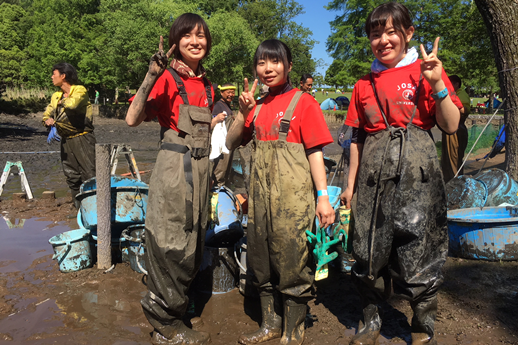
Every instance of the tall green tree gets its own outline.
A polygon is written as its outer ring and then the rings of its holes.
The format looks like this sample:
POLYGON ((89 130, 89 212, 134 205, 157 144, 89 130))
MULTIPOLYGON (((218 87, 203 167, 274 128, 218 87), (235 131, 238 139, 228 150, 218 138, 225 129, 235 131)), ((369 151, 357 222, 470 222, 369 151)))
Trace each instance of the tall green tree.
POLYGON ((25 78, 23 69, 26 58, 24 50, 24 38, 25 32, 23 24, 23 20, 26 14, 23 8, 17 5, 13 5, 3 2, 0 6, 0 31, 2 34, 0 37, 0 87, 7 86, 12 86, 21 84, 25 78))

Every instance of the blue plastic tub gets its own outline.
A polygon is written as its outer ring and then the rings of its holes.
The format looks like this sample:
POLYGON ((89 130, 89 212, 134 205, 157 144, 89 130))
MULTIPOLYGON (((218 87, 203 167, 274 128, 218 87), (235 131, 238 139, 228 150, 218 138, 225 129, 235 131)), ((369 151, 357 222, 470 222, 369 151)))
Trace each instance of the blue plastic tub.
POLYGON ((449 181, 445 186, 447 198, 448 210, 460 209, 478 207, 483 207, 486 203, 488 196, 488 190, 484 182, 464 175, 462 175, 449 181))
POLYGON ((505 171, 498 169, 492 169, 488 170, 484 170, 473 177, 479 181, 482 181, 487 186, 488 192, 488 197, 485 206, 498 206, 504 203, 514 205, 518 205, 518 185, 505 171))
POLYGON ((226 247, 233 246, 239 239, 243 237, 244 233, 243 227, 241 222, 243 217, 241 205, 231 190, 224 186, 212 189, 210 194, 218 192, 218 198, 217 215, 218 219, 215 223, 212 219, 210 225, 206 232, 205 243, 207 246, 214 247, 226 247))
POLYGON ((449 244, 450 255, 471 259, 479 259, 493 261, 498 261, 500 260, 509 261, 518 259, 518 207, 488 207, 486 208, 471 208, 454 210, 448 211, 448 222, 450 245, 449 244))
POLYGON ((52 258, 58 261, 60 272, 72 272, 91 267, 92 263, 92 257, 89 243, 90 233, 87 229, 78 229, 65 232, 57 235, 48 240, 52 246, 55 254, 52 258))
MULTIPOLYGON (((112 232, 116 237, 120 237, 121 231, 130 225, 144 223, 145 219, 149 188, 147 184, 139 180, 120 176, 111 176, 111 216, 112 232)), ((95 177, 83 183, 80 189, 80 193, 76 197, 80 202, 81 222, 86 229, 93 230, 97 227, 97 210, 96 181, 95 177)))

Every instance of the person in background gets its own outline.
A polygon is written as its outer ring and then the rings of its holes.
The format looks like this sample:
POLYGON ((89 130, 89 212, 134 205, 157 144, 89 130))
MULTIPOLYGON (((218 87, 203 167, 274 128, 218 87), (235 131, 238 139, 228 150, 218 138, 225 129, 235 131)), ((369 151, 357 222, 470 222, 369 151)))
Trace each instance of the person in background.
POLYGON ((210 334, 196 331, 186 326, 183 321, 188 305, 188 292, 202 261, 205 236, 209 218, 209 155, 211 130, 224 115, 212 116, 214 93, 201 62, 210 52, 212 42, 210 32, 205 21, 198 14, 186 13, 176 18, 171 27, 169 35, 169 50, 166 54, 163 49, 163 40, 161 36, 158 52, 153 55, 145 79, 132 100, 126 116, 127 125, 134 127, 158 117, 160 127, 160 147, 151 178, 145 226, 146 236, 146 267, 148 271, 147 287, 148 291, 141 301, 145 315, 154 329, 151 341, 155 344, 206 344, 210 342, 210 334), (174 58, 168 69, 169 57, 174 54, 174 58))
POLYGON ((94 104, 97 104, 95 105, 99 104, 99 91, 97 90, 95 90, 95 97, 94 104))
MULTIPOLYGON (((227 131, 233 123, 235 117, 230 107, 235 95, 236 87, 232 84, 228 83, 218 87, 221 95, 221 99, 215 103, 212 114, 215 117, 224 112, 227 112, 224 120, 227 131)), ((233 150, 228 153, 222 153, 220 157, 215 160, 213 164, 213 171, 212 176, 215 187, 220 187, 228 183, 228 180, 234 151, 233 150)))
POLYGON ((57 137, 53 133, 59 134, 61 143, 61 157, 63 170, 68 185, 71 191, 72 199, 75 209, 79 208, 79 202, 76 198, 82 183, 95 176, 95 147, 96 141, 93 123, 92 108, 86 88, 81 85, 77 85, 78 81, 77 71, 71 64, 64 62, 52 66, 52 81, 55 86, 61 89, 52 95, 51 100, 44 113, 42 121, 44 125, 50 128, 51 132, 49 139, 57 137))
POLYGON ((261 326, 256 332, 241 335, 238 341, 242 344, 254 344, 281 337, 280 344, 301 345, 304 339, 307 304, 313 297, 314 274, 308 264, 309 252, 305 229, 315 229, 315 214, 323 228, 333 224, 335 213, 329 202, 322 148, 333 141, 318 103, 308 94, 293 88, 289 79, 292 63, 291 53, 286 44, 278 40, 270 39, 261 43, 255 53, 253 61, 254 70, 260 81, 269 87, 269 94, 256 103, 254 95, 258 82, 257 78, 249 91, 248 79, 244 79, 244 90, 239 99, 239 112, 227 135, 226 148, 233 149, 252 141, 252 158, 249 200, 249 217, 247 237, 249 267, 253 273, 254 284, 259 290, 262 319, 261 326), (315 206, 315 190, 318 197, 318 202, 315 206))
POLYGON ((470 113, 471 103, 469 96, 462 86, 462 82, 459 76, 453 74, 449 79, 455 91, 463 106, 460 110, 460 118, 459 127, 456 133, 450 134, 442 133, 442 146, 441 165, 445 184, 452 179, 453 179, 456 174, 463 175, 463 168, 460 172, 459 169, 462 165, 466 148, 468 143, 468 131, 465 125, 465 122, 470 113))
POLYGON ((311 94, 313 83, 313 77, 309 74, 306 73, 301 76, 300 83, 300 90, 309 94, 311 94))
POLYGON ((376 344, 380 334, 382 320, 379 312, 380 304, 388 298, 392 292, 408 300, 414 313, 411 323, 412 345, 437 344, 434 328, 437 311, 437 292, 443 281, 442 269, 448 253, 448 233, 446 199, 444 184, 435 146, 430 130, 436 124, 449 135, 457 130, 462 106, 437 56, 438 52, 439 38, 434 41, 432 52, 428 53, 420 46, 423 59, 419 60, 417 50, 409 45, 415 31, 408 9, 400 3, 390 2, 378 6, 367 17, 365 28, 375 59, 371 66, 371 72, 363 77, 355 84, 345 124, 354 128, 350 150, 350 162, 347 188, 341 196, 342 201, 349 209, 355 192, 357 199, 353 206, 355 224, 353 232, 353 256, 356 261, 352 268, 352 278, 360 294, 363 312, 363 321, 349 345, 376 344))

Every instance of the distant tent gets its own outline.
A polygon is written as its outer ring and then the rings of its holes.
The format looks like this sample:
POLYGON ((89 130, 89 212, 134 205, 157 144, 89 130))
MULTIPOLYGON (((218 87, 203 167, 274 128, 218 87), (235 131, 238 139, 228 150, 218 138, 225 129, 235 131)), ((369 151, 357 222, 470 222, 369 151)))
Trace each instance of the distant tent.
POLYGON ((488 155, 490 159, 491 158, 495 157, 505 146, 506 135, 505 134, 505 123, 501 128, 498 135, 495 138, 492 149, 489 154, 488 154, 484 157, 485 159, 488 155))
POLYGON ((333 110, 335 107, 338 108, 338 105, 336 101, 332 98, 328 98, 322 102, 320 106, 322 110, 333 110))
MULTIPOLYGON (((496 109, 497 109, 502 102, 496 98, 493 98, 493 108, 496 109)), ((488 100, 483 104, 487 107, 489 107, 489 100, 488 100)))
POLYGON ((349 106, 350 102, 348 98, 344 96, 340 96, 335 99, 338 105, 343 107, 346 108, 349 106))

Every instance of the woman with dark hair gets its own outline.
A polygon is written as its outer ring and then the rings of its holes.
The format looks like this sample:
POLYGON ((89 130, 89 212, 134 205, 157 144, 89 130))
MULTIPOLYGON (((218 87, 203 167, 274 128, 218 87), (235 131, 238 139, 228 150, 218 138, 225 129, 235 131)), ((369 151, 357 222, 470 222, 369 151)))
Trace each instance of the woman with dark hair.
POLYGON ((76 209, 80 206, 76 197, 83 182, 95 176, 95 146, 96 140, 93 132, 94 128, 93 124, 92 109, 86 88, 81 85, 75 85, 78 81, 76 68, 68 63, 58 63, 52 67, 52 83, 61 89, 52 95, 51 102, 47 107, 43 116, 43 124, 50 128, 49 143, 54 139, 59 140, 55 133, 61 135, 61 157, 63 170, 72 195, 72 200, 76 209))
POLYGON ((226 145, 230 150, 252 141, 252 164, 251 169, 249 218, 247 237, 249 266, 254 276, 254 284, 259 290, 262 314, 261 327, 254 333, 243 335, 238 339, 241 344, 254 344, 281 337, 280 344, 301 344, 304 340, 304 324, 308 302, 313 296, 312 290, 314 274, 308 265, 309 252, 305 231, 314 229, 316 215, 322 228, 333 223, 335 213, 329 202, 322 148, 333 141, 318 103, 309 95, 292 87, 289 80, 289 73, 292 67, 291 51, 283 42, 273 39, 262 42, 257 49, 253 61, 255 73, 264 84, 269 87, 269 93, 255 103, 254 94, 258 81, 256 80, 249 92, 248 79, 244 81, 244 91, 239 98, 239 112, 227 136, 226 145), (318 196, 318 203, 315 208, 315 188, 318 196))
POLYGON ((355 84, 345 124, 354 128, 351 147, 348 186, 340 198, 350 208, 354 191, 358 196, 354 210, 355 224, 353 239, 353 255, 356 261, 352 269, 352 277, 362 298, 364 320, 350 344, 355 345, 375 344, 380 333, 381 321, 378 311, 379 303, 388 298, 391 291, 409 300, 414 313, 412 320, 412 344, 436 344, 434 325, 437 309, 437 291, 443 280, 442 267, 446 259, 448 246, 446 203, 444 184, 434 142, 430 130, 436 124, 447 133, 455 132, 459 123, 461 103, 457 97, 437 55, 439 38, 435 40, 432 52, 428 54, 421 45, 422 60, 418 59, 417 50, 408 46, 414 31, 408 8, 393 1, 376 7, 367 18, 365 27, 375 59, 370 72, 355 84))
POLYGON ((152 56, 148 72, 128 110, 126 121, 130 126, 137 126, 144 121, 149 121, 157 117, 161 128, 160 135, 161 145, 151 179, 146 218, 146 267, 148 271, 148 292, 141 302, 146 316, 155 330, 152 340, 153 344, 205 344, 211 340, 208 333, 194 331, 186 326, 182 320, 188 305, 188 290, 201 264, 205 234, 208 222, 209 190, 209 157, 211 127, 225 119, 224 112, 212 118, 211 111, 213 107, 214 92, 210 83, 205 76, 205 70, 201 64, 202 59, 208 55, 211 47, 211 35, 206 23, 199 15, 187 13, 178 17, 172 25, 169 37, 169 50, 166 54, 163 49, 163 38, 160 36, 159 51, 152 56), (169 58, 173 53, 174 57, 168 69, 169 58))

